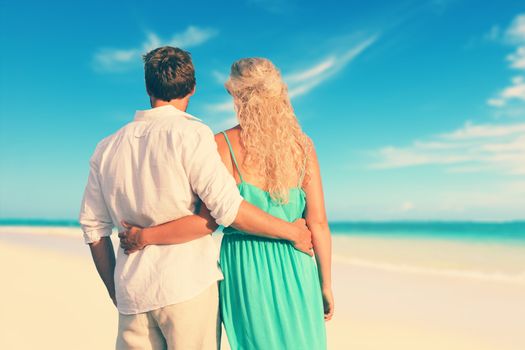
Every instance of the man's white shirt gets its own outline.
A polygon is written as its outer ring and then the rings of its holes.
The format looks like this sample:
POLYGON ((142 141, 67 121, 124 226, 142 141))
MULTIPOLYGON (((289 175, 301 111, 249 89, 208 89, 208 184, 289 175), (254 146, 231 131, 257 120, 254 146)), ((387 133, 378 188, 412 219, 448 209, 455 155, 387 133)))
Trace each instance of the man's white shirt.
MULTIPOLYGON (((168 105, 144 111, 137 111, 133 121, 99 143, 90 161, 90 171, 80 213, 80 221, 86 243, 91 243, 111 234, 114 227, 119 227, 122 220, 144 227, 155 225, 193 214, 200 197, 219 225, 228 226, 234 221, 242 200, 235 181, 223 164, 218 154, 212 131, 196 118, 168 105)), ((219 254, 211 235, 187 243, 175 245, 151 245, 138 252, 127 255, 118 247, 115 274, 116 294, 119 313, 132 314, 145 312, 193 298, 222 277, 217 260, 219 254)))

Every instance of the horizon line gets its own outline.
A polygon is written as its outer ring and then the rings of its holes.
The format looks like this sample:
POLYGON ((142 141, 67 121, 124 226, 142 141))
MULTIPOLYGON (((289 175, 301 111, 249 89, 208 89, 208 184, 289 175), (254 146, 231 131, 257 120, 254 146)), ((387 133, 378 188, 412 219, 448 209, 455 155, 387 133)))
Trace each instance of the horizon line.
MULTIPOLYGON (((354 225, 365 224, 517 224, 521 223, 525 224, 525 218, 515 218, 517 219, 499 220, 460 219, 380 219, 358 220, 343 220, 339 219, 335 220, 329 220, 329 225, 354 224, 354 225)), ((33 218, 0 218, 0 226, 23 226, 29 224, 40 224, 43 226, 65 226, 80 227, 80 224, 77 219, 55 219, 33 218)))

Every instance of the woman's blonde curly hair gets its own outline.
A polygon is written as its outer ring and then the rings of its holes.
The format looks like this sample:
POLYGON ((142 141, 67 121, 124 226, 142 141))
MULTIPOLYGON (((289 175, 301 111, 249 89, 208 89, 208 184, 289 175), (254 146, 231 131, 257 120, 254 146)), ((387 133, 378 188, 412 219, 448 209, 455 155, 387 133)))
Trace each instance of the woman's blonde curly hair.
POLYGON ((296 117, 288 95, 287 87, 282 79, 279 70, 266 58, 244 58, 233 63, 229 79, 224 85, 233 98, 241 130, 240 135, 241 143, 245 150, 244 164, 255 174, 263 176, 266 180, 267 188, 273 200, 279 203, 287 203, 290 188, 295 180, 298 185, 305 168, 310 146, 310 140, 302 130, 296 117))

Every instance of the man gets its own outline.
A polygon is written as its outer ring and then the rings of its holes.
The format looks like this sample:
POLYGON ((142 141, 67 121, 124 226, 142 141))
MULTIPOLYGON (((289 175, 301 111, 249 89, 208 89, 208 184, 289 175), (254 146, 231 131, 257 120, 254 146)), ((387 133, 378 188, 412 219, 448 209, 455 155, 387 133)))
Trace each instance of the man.
POLYGON ((80 218, 85 240, 89 244, 95 265, 119 313, 119 326, 116 349, 218 349, 218 300, 217 281, 223 278, 217 264, 216 247, 210 234, 178 245, 152 245, 128 256, 119 248, 116 260, 110 236, 115 225, 122 231, 122 221, 146 227, 194 214, 199 197, 219 225, 236 227, 252 233, 291 241, 296 248, 310 254, 311 242, 310 233, 303 223, 291 224, 270 216, 242 199, 233 179, 221 161, 211 130, 196 118, 184 112, 195 89, 194 68, 189 53, 174 47, 161 47, 144 55, 146 87, 152 109, 137 112, 133 121, 99 143, 90 161, 90 172, 81 209, 80 218))

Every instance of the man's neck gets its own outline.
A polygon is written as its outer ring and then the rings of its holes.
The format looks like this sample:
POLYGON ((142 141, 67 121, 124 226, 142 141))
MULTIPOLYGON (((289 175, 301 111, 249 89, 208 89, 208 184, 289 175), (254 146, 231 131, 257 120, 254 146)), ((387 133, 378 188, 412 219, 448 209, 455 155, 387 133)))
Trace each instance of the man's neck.
POLYGON ((154 108, 170 105, 181 111, 185 112, 188 106, 189 100, 190 99, 184 98, 182 99, 175 99, 168 101, 159 100, 155 99, 150 101, 151 103, 151 107, 154 108))

